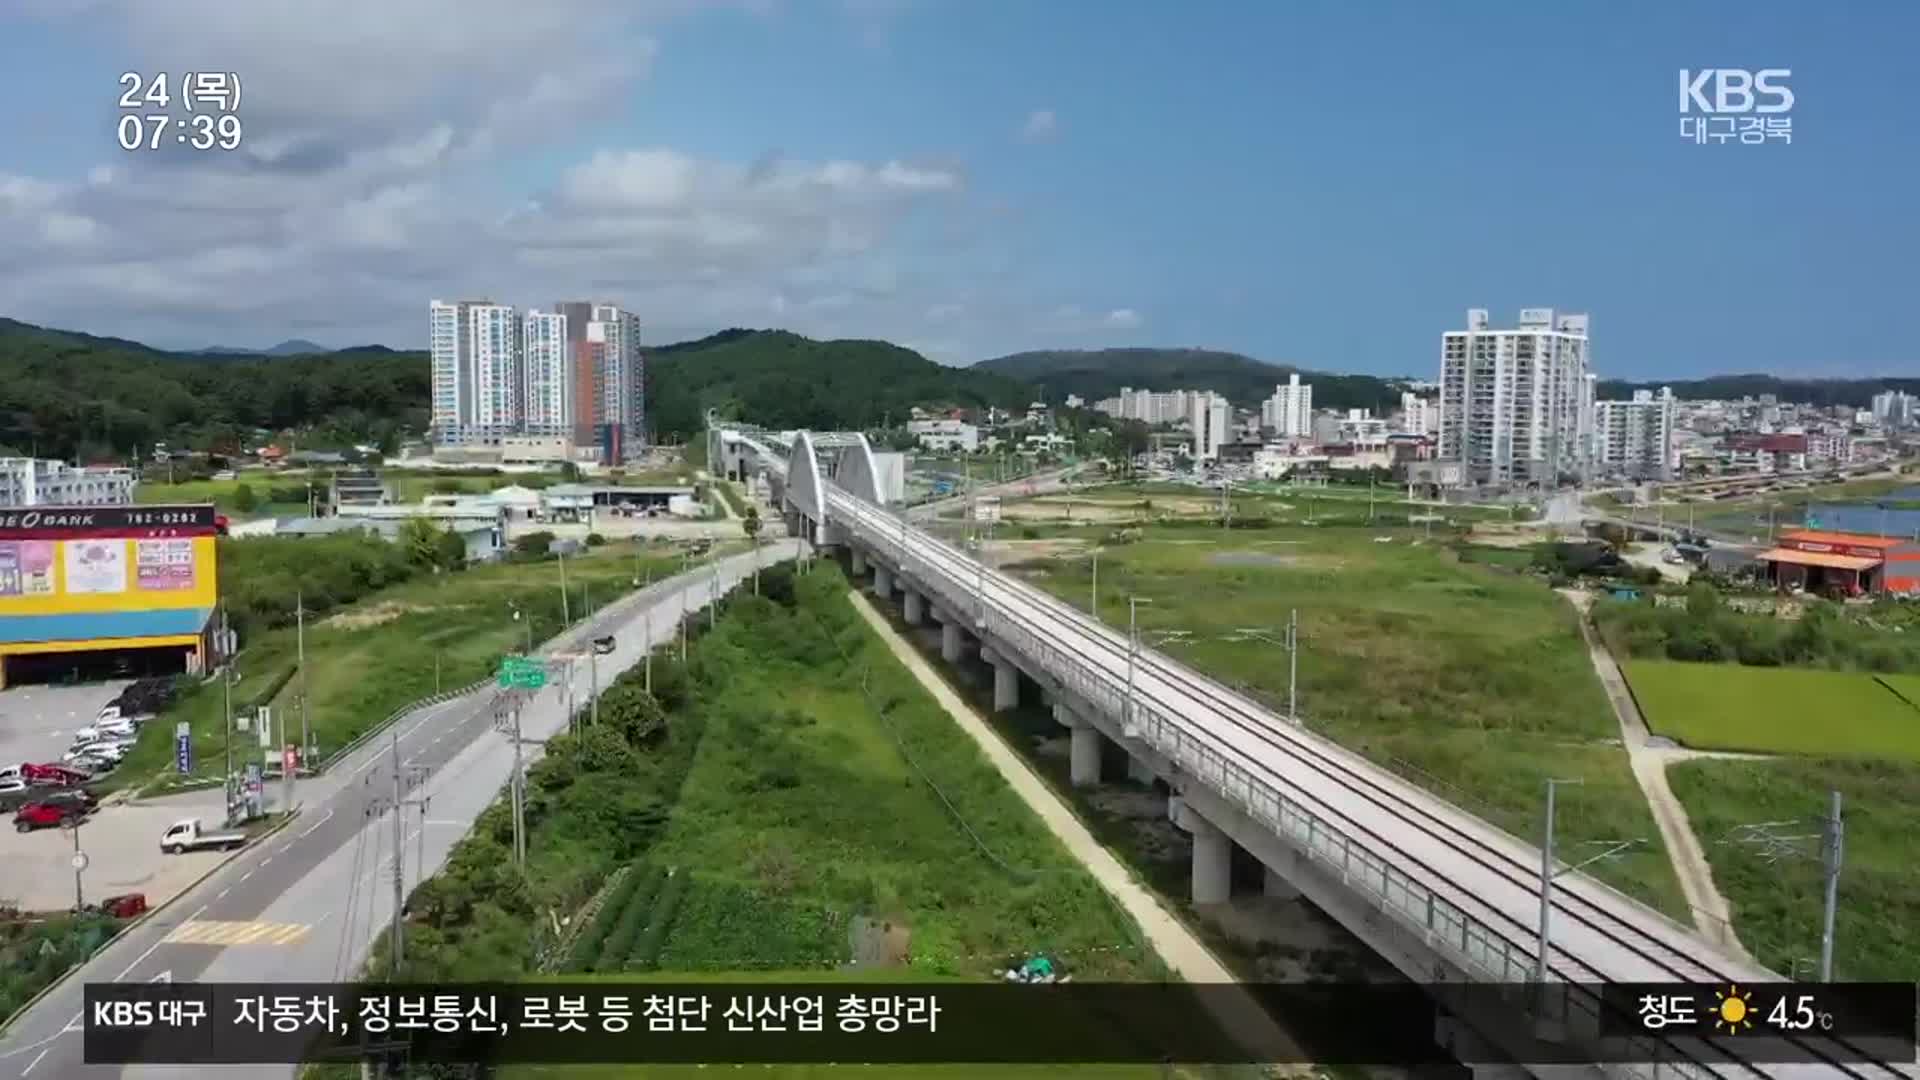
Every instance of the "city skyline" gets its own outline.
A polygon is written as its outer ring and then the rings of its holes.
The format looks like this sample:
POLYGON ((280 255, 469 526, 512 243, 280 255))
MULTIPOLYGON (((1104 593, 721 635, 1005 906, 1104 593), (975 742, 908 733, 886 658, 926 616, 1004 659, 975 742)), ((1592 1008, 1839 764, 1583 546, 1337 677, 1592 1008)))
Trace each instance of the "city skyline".
POLYGON ((1432 335, 1467 304, 1520 300, 1607 313, 1610 375, 1638 380, 1742 372, 1858 378, 1913 370, 1916 358, 1900 317, 1918 224, 1902 210, 1920 155, 1912 126, 1880 124, 1900 46, 1920 25, 1911 5, 1822 9, 1716 4, 1643 11, 1489 3, 1467 10, 1261 5, 1118 13, 1080 3, 986 7, 934 1, 638 5, 559 0, 532 18, 506 0, 375 2, 148 5, 105 0, 81 6, 31 2, 0 16, 0 31, 22 47, 0 86, 44 105, 11 134, 0 197, 0 314, 186 349, 307 338, 329 345, 424 346, 412 295, 616 295, 658 317, 649 336, 667 343, 738 325, 894 341, 951 364, 1032 348, 1202 344, 1317 370, 1392 375, 1425 370, 1432 335), (239 73, 246 138, 235 151, 123 151, 115 142, 119 74, 206 68, 239 73), (1698 147, 1679 138, 1676 76, 1707 61, 1793 70, 1792 143, 1698 147), (1155 56, 1155 78, 1114 79, 1120 57, 1155 56), (1510 58, 1496 69, 1449 59, 1493 52, 1510 58), (525 63, 528 55, 568 55, 562 72, 525 63))

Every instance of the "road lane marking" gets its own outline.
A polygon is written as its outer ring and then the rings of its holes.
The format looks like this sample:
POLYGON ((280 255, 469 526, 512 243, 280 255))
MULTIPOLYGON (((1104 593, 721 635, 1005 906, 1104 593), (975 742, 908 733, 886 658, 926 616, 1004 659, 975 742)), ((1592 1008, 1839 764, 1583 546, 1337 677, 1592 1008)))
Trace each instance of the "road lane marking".
POLYGON ((44 1058, 50 1050, 44 1047, 23 1070, 21 1074, 23 1077, 30 1073, 44 1058))
POLYGON ((306 937, 311 928, 307 923, 285 923, 251 920, 247 921, 200 921, 184 923, 165 938, 168 944, 229 946, 246 945, 264 945, 281 946, 294 944, 306 937))
POLYGON ((239 882, 244 882, 250 878, 255 870, 250 869, 240 877, 239 882))
POLYGON ((266 856, 261 859, 259 865, 262 869, 272 861, 272 856, 266 856))
POLYGON ((299 834, 299 838, 304 838, 319 828, 334 816, 334 810, 330 807, 324 816, 310 826, 299 834))
POLYGON ((230 892, 231 886, 222 889, 215 897, 216 900, 224 899, 226 895, 230 892))

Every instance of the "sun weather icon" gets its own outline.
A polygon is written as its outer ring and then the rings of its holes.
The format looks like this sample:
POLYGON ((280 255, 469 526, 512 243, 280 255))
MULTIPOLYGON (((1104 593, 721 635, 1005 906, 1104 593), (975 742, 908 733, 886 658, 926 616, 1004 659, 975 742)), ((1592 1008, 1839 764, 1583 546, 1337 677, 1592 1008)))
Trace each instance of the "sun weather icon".
POLYGON ((1730 1034, 1745 1030, 1750 1030, 1753 1026, 1750 1007, 1751 991, 1742 991, 1735 985, 1729 984, 1725 994, 1715 989, 1715 994, 1719 1001, 1714 1009, 1715 1029, 1730 1034))

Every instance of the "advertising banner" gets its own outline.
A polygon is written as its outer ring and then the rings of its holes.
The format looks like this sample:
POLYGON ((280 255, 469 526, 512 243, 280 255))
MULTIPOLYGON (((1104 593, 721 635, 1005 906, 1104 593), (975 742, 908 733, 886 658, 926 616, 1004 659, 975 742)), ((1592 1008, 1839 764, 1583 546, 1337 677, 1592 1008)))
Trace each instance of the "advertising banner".
POLYGON ((69 594, 107 594, 125 592, 127 587, 126 540, 69 540, 64 543, 65 592, 69 594))
POLYGON ((53 544, 45 541, 0 541, 0 596, 49 595, 53 592, 53 544))
POLYGON ((0 510, 0 538, 60 539, 111 536, 181 536, 214 535, 217 531, 217 512, 211 504, 186 505, 113 506, 107 507, 38 507, 0 510))
POLYGON ((153 539, 136 541, 136 554, 135 558, 137 587, 142 591, 189 590, 195 586, 195 563, 192 539, 153 539))

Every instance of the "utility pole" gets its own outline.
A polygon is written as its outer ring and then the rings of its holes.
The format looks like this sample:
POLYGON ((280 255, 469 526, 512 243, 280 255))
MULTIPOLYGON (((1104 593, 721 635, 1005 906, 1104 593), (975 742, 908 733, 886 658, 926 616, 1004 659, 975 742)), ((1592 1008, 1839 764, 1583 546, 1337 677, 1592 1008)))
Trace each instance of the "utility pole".
POLYGON ((652 667, 651 662, 654 646, 651 636, 651 611, 649 607, 643 611, 644 678, 644 689, 651 696, 652 685, 651 672, 652 667))
POLYGON ((1820 982, 1831 982, 1835 933, 1835 920, 1837 901, 1837 887, 1842 864, 1844 840, 1844 828, 1841 814, 1842 806, 1841 791, 1831 790, 1824 848, 1825 880, 1823 926, 1820 965, 1820 982))
POLYGON ((1288 713, 1289 721, 1298 726, 1300 722, 1297 711, 1298 614, 1296 608, 1290 610, 1286 639, 1289 656, 1288 713))
POLYGON ((597 647, 591 647, 589 651, 590 663, 591 694, 590 701, 590 722, 593 726, 597 726, 598 712, 598 693, 597 658, 599 651, 597 647))
POLYGON ((1142 603, 1152 604, 1152 599, 1128 595, 1129 615, 1129 637, 1125 713, 1123 717, 1123 727, 1133 724, 1135 671, 1139 646, 1139 637, 1137 627, 1137 606, 1142 603))
POLYGON ((1096 547, 1091 554, 1092 564, 1092 571, 1090 587, 1090 613, 1097 619, 1099 615, 1097 581, 1098 583, 1098 550, 1096 547))
POLYGON ((563 549, 558 554, 561 598, 563 606, 563 626, 571 624, 568 593, 565 572, 565 553, 563 549))
MULTIPOLYGON (((304 650, 304 613, 303 592, 296 592, 297 641, 297 663, 301 682, 299 698, 301 725, 300 761, 305 761, 311 753, 311 742, 309 718, 309 682, 304 650)), ((291 803, 292 788, 289 784, 289 808, 291 803)), ((436 693, 438 680, 436 675, 436 693)))
POLYGON ((223 788, 226 794, 228 810, 228 820, 232 821, 233 791, 233 763, 232 759, 233 723, 233 714, 231 690, 233 678, 233 659, 231 646, 231 628, 226 606, 222 600, 221 609, 222 635, 221 647, 222 651, 225 724, 225 737, 224 741, 225 769, 223 788))
POLYGON ((392 977, 397 981, 404 959, 404 932, 403 799, 400 757, 397 733, 392 736, 393 830, 393 852, 394 862, 392 884, 393 890, 391 968, 392 977))
POLYGON ((1546 987, 1551 939, 1552 883, 1560 875, 1572 872, 1599 861, 1612 859, 1627 849, 1643 843, 1642 839, 1586 841, 1586 844, 1597 846, 1602 850, 1578 863, 1556 870, 1554 864, 1556 805, 1555 792, 1558 785, 1582 785, 1580 778, 1548 778, 1546 782, 1546 812, 1543 830, 1541 870, 1539 881, 1539 926, 1538 949, 1534 965, 1534 981, 1540 986, 1539 1019, 1544 1020, 1549 1016, 1549 1000, 1546 987))
POLYGON ((516 692, 512 704, 512 737, 514 746, 513 787, 513 806, 514 857, 517 865, 524 870, 526 858, 526 846, 524 812, 525 800, 520 697, 516 692))

